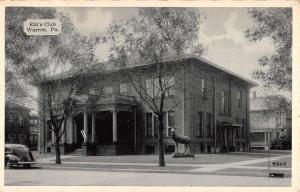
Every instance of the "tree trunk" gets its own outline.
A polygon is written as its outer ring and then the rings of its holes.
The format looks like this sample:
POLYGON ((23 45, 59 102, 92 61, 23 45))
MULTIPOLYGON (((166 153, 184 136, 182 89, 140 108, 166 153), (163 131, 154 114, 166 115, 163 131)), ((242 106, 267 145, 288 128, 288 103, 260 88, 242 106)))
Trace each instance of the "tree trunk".
POLYGON ((165 166, 164 152, 163 137, 163 127, 164 129, 163 125, 164 127, 163 120, 163 114, 161 115, 159 115, 159 132, 158 136, 159 152, 159 166, 161 167, 165 166))
POLYGON ((61 164, 60 149, 60 144, 57 136, 56 139, 56 164, 61 164))

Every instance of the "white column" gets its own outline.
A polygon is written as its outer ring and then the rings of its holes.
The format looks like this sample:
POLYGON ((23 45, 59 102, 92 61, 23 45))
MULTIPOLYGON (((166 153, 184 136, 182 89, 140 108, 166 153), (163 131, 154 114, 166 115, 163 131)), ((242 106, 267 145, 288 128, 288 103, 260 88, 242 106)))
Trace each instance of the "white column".
POLYGON ((92 142, 95 142, 95 113, 92 113, 92 142))
POLYGON ((117 142, 117 111, 113 111, 113 142, 117 142))
MULTIPOLYGON (((84 112, 84 131, 86 135, 87 138, 88 136, 88 116, 87 112, 84 112)), ((86 140, 87 143, 88 139, 88 137, 86 140)))

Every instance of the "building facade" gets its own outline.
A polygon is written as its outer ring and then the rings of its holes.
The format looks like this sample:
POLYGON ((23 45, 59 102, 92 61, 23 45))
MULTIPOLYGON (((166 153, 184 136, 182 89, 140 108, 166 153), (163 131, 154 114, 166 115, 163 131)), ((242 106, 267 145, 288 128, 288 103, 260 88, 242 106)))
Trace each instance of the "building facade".
POLYGON ((29 128, 29 109, 15 103, 10 102, 6 102, 5 107, 5 143, 14 143, 23 144, 28 146, 29 144, 29 137, 30 133, 29 128))
MULTIPOLYGON (((197 56, 182 56, 166 60, 167 77, 170 88, 166 94, 164 106, 165 111, 164 122, 164 148, 166 153, 175 151, 175 145, 167 125, 175 126, 177 135, 184 135, 193 138, 192 149, 194 153, 206 153, 236 151, 245 151, 249 149, 249 89, 257 84, 197 56)), ((143 85, 138 87, 133 85, 130 75, 122 70, 112 70, 95 74, 87 79, 83 78, 78 93, 80 100, 77 104, 76 113, 63 124, 65 132, 61 140, 62 152, 67 153, 79 149, 85 155, 139 154, 152 153, 158 153, 158 120, 155 114, 146 106, 142 89, 146 92, 148 96, 157 94, 155 86, 155 65, 147 64, 125 68, 143 85), (86 134, 87 138, 85 143, 82 131, 86 134)), ((41 153, 54 152, 53 146, 54 138, 51 131, 47 130, 47 124, 40 127, 39 149, 41 153)), ((47 95, 47 91, 40 85, 39 90, 41 98, 47 95)))
POLYGON ((250 130, 251 146, 252 149, 259 149, 268 150, 269 145, 272 148, 276 149, 291 148, 291 131, 292 133, 291 124, 291 111, 289 106, 285 99, 281 97, 276 96, 268 97, 256 97, 255 91, 251 99, 250 110, 250 116, 251 126, 250 130), (281 143, 285 140, 290 143, 281 143))

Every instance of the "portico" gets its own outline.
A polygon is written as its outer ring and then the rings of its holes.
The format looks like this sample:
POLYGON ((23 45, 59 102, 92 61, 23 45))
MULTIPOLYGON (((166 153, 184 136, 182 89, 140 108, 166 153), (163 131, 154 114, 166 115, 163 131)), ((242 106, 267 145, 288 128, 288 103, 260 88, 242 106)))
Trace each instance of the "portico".
POLYGON ((222 134, 221 135, 221 139, 220 137, 222 147, 221 148, 223 152, 236 151, 238 150, 239 139, 237 137, 236 139, 236 134, 242 126, 243 125, 231 123, 223 123, 218 126, 218 127, 222 134))
POLYGON ((113 95, 108 98, 101 97, 92 103, 89 98, 79 103, 76 112, 72 117, 68 119, 68 125, 63 137, 67 137, 66 142, 73 147, 71 147, 70 152, 78 148, 82 148, 82 154, 87 155, 113 155, 123 153, 133 153, 133 151, 136 139, 135 114, 135 104, 133 98, 128 96, 113 95), (82 131, 86 134, 86 140, 83 135, 82 131))

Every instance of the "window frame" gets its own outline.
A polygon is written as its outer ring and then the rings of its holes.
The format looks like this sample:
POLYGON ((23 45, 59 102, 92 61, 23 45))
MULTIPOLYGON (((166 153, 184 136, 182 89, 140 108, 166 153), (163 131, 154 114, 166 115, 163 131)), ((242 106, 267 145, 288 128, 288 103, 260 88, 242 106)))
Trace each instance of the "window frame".
POLYGON ((111 85, 107 86, 104 86, 102 89, 103 96, 104 95, 112 95, 114 91, 113 90, 113 86, 111 85), (111 92, 107 92, 107 90, 110 90, 111 88, 111 92))
POLYGON ((237 93, 238 107, 241 108, 242 108, 242 93, 239 89, 237 93))
POLYGON ((167 137, 171 137, 172 136, 171 133, 171 128, 169 127, 175 127, 175 111, 169 111, 167 112, 166 113, 166 117, 165 115, 166 121, 166 127, 167 133, 167 137), (173 119, 174 121, 172 125, 170 123, 170 113, 172 114, 173 112, 173 119))
POLYGON ((204 137, 204 120, 205 122, 204 117, 204 112, 202 111, 198 111, 197 114, 198 121, 197 122, 197 128, 199 131, 199 135, 198 133, 197 137, 204 137))
POLYGON ((119 86, 119 91, 121 95, 128 95, 129 94, 129 90, 128 87, 129 89, 128 83, 120 83, 119 86), (126 91, 122 91, 125 87, 126 89, 126 91))
POLYGON ((201 96, 203 99, 207 99, 207 79, 205 78, 201 78, 200 82, 201 80, 201 96))

